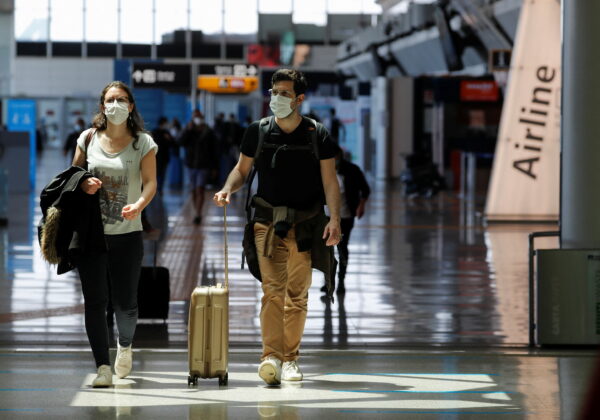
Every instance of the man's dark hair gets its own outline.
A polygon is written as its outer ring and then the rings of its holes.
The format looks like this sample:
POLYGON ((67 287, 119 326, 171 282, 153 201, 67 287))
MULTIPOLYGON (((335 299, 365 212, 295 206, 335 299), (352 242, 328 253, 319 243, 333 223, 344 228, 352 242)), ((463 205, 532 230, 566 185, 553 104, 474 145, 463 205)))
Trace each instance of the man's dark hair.
POLYGON ((292 69, 278 69, 273 75, 271 81, 271 86, 278 82, 283 81, 292 81, 294 86, 294 91, 296 95, 300 95, 305 93, 308 85, 305 77, 303 73, 299 71, 292 69))

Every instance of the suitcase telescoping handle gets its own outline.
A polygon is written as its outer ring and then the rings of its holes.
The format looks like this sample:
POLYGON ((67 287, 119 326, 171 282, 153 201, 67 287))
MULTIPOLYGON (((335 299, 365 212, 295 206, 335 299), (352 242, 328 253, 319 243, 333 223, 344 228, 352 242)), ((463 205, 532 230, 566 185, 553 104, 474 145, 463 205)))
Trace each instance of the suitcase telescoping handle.
POLYGON ((227 205, 223 205, 224 213, 224 248, 225 270, 225 288, 227 289, 229 288, 228 269, 228 248, 227 227, 227 205))

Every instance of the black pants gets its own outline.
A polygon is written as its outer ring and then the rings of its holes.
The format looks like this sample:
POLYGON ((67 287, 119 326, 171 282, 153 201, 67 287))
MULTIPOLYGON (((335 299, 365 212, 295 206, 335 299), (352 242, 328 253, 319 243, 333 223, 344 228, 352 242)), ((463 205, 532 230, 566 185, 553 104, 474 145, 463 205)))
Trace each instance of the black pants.
POLYGON ((107 305, 109 300, 109 290, 112 304, 114 308, 119 336, 119 345, 128 347, 132 342, 137 320, 137 291, 143 254, 143 244, 141 232, 133 232, 128 234, 118 235, 105 235, 108 247, 108 253, 100 255, 82 256, 77 264, 83 290, 85 311, 85 327, 97 367, 101 365, 110 365, 109 356, 109 338, 106 314, 107 305))
POLYGON ((349 254, 348 246, 350 238, 350 235, 354 225, 354 218, 342 218, 340 223, 341 227, 341 232, 343 236, 337 246, 339 257, 338 283, 338 287, 344 287, 344 281, 348 264, 349 254))

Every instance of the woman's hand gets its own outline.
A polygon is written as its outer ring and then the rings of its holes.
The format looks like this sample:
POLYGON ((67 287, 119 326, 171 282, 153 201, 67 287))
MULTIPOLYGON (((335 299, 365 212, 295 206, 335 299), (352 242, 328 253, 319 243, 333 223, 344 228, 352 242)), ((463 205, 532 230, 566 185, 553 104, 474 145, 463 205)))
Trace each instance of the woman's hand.
POLYGON ((136 204, 129 204, 125 206, 124 206, 122 210, 122 217, 127 220, 132 220, 139 216, 141 212, 139 208, 136 204))
POLYGON ((83 191, 88 194, 92 195, 96 193, 101 187, 103 182, 99 179, 94 177, 90 177, 81 182, 80 186, 83 191))

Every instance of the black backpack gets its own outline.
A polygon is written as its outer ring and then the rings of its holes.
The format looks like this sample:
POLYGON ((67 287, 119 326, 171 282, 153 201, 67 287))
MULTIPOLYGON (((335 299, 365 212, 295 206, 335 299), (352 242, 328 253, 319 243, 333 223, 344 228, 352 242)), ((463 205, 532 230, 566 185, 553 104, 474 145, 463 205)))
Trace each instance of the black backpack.
POLYGON ((281 151, 311 151, 313 156, 318 163, 319 159, 319 153, 317 139, 317 133, 318 129, 317 122, 313 119, 303 116, 302 118, 310 122, 309 133, 309 144, 303 145, 296 145, 278 144, 265 142, 265 138, 272 130, 276 119, 272 116, 261 118, 259 125, 259 133, 258 142, 254 157, 254 165, 247 182, 248 193, 247 194, 245 207, 248 223, 250 220, 250 213, 251 209, 250 196, 251 186, 257 171, 257 160, 259 159, 263 149, 275 149, 271 162, 271 168, 275 168, 277 154, 281 151))
POLYGON ((257 147, 254 157, 254 166, 248 179, 247 184, 247 194, 245 206, 247 221, 244 232, 242 259, 241 268, 244 269, 244 262, 247 261, 249 270, 254 277, 260 281, 262 280, 258 263, 258 258, 254 238, 253 225, 251 212, 251 186, 257 171, 256 165, 263 149, 275 149, 271 162, 271 167, 275 168, 277 154, 281 151, 311 151, 314 158, 319 161, 317 133, 318 128, 317 123, 314 119, 302 116, 310 122, 309 133, 309 144, 303 145, 297 145, 277 144, 265 142, 265 137, 272 131, 274 123, 274 116, 261 118, 259 125, 259 135, 257 147))

